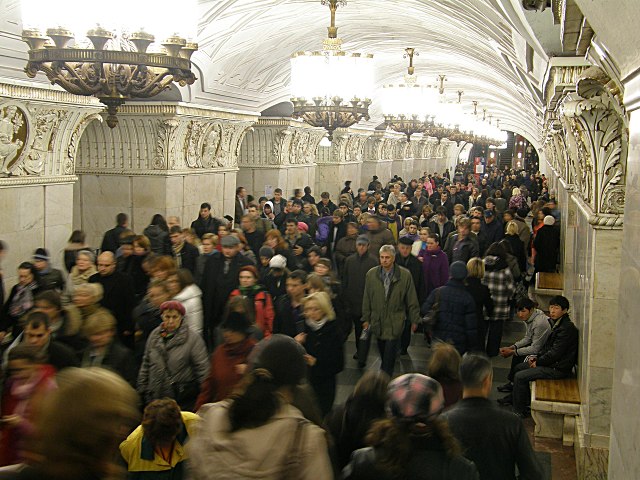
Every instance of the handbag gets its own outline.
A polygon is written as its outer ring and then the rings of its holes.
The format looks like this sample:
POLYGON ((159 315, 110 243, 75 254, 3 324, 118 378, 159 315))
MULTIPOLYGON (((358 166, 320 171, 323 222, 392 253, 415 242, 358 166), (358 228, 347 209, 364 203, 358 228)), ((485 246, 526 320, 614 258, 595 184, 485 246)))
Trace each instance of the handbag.
POLYGON ((200 392, 200 384, 197 379, 181 382, 174 381, 173 374, 169 368, 168 361, 168 355, 166 350, 162 348, 161 355, 165 368, 170 380, 170 384, 173 394, 173 398, 182 409, 189 409, 197 398, 200 392))
POLYGON ((441 295, 440 288, 436 289, 434 294, 435 298, 430 310, 422 317, 421 324, 424 327, 425 333, 431 332, 437 323, 439 314, 440 306, 441 295))

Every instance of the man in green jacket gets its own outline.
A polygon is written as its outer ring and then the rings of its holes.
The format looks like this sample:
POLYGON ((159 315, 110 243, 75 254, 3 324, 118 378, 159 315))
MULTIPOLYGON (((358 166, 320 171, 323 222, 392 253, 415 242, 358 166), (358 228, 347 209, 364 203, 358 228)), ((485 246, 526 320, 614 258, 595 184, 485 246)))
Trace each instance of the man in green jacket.
POLYGON ((362 310, 363 329, 371 328, 370 332, 376 336, 382 363, 380 368, 392 377, 396 358, 398 352, 405 319, 414 324, 418 324, 420 317, 420 309, 411 273, 406 269, 395 264, 395 248, 391 245, 383 245, 379 252, 380 266, 372 268, 366 276, 362 310))

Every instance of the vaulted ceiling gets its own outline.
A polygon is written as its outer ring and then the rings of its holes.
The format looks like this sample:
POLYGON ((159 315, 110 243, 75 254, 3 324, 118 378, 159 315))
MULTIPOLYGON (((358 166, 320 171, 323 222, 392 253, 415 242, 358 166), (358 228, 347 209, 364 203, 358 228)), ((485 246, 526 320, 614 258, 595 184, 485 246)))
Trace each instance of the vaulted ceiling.
MULTIPOLYGON (((348 0, 347 5, 338 9, 337 23, 344 50, 374 53, 377 85, 400 82, 407 66, 403 56, 405 47, 414 47, 420 52, 414 64, 421 83, 435 84, 439 73, 447 76, 446 93, 453 101, 458 90, 464 91, 463 102, 470 111, 471 101, 477 99, 480 111, 485 108, 494 119, 500 119, 502 127, 523 133, 534 139, 538 136, 542 104, 540 86, 546 65, 546 53, 530 29, 519 0, 348 0), (527 49, 530 55, 529 68, 526 61, 527 49)), ((290 53, 301 50, 320 50, 329 22, 329 9, 317 0, 205 0, 200 3, 199 50, 194 57, 201 82, 190 91, 192 101, 209 101, 228 108, 261 111, 289 99, 290 53)), ((372 125, 379 124, 383 119, 374 98, 372 125)))

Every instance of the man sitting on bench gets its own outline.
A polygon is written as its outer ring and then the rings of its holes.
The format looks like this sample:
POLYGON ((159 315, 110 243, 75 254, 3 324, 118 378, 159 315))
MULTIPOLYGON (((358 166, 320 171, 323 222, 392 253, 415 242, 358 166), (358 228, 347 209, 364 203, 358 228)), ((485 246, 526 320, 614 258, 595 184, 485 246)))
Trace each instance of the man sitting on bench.
POLYGON ((524 322, 526 327, 526 332, 524 337, 511 346, 500 348, 499 354, 505 358, 512 357, 511 368, 508 377, 509 382, 498 387, 498 391, 510 394, 498 400, 501 405, 512 405, 512 399, 513 381, 516 367, 520 364, 524 362, 526 357, 538 354, 544 345, 551 330, 551 327, 547 318, 543 311, 535 307, 536 305, 534 301, 527 297, 522 297, 516 304, 516 310, 518 318, 524 322))
POLYGON ((539 379, 559 379, 569 377, 577 360, 578 350, 578 330, 569 318, 568 311, 570 306, 568 299, 563 296, 554 296, 549 303, 549 323, 552 330, 538 355, 527 356, 526 361, 516 366, 515 370, 513 390, 513 411, 522 418, 526 417, 530 414, 529 409, 531 392, 529 382, 539 379))

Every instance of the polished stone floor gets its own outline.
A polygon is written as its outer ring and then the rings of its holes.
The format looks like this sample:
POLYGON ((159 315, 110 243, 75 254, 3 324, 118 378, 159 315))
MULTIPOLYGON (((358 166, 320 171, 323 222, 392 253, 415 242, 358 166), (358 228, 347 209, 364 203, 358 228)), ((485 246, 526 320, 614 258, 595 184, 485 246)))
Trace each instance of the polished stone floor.
MULTIPOLYGON (((533 435, 534 423, 530 417, 524 421, 535 451, 546 472, 546 480, 556 479, 569 480, 577 479, 574 451, 572 447, 564 447, 561 440, 549 439, 536 439, 533 435)), ((395 374, 415 372, 426 372, 427 363, 430 355, 430 350, 421 335, 417 334, 413 336, 408 356, 400 357, 396 363, 395 374)), ((361 376, 364 371, 357 368, 357 362, 351 358, 356 350, 353 333, 347 342, 345 351, 346 367, 338 377, 338 384, 336 404, 340 404, 344 402, 361 376)), ((494 387, 490 398, 495 401, 505 395, 497 391, 497 386, 506 383, 511 360, 498 357, 493 359, 494 371, 494 387)), ((505 324, 503 339, 503 345, 510 345, 523 336, 525 326, 520 322, 515 320, 505 324)), ((367 368, 380 369, 380 361, 376 346, 372 344, 368 361, 367 368)))

